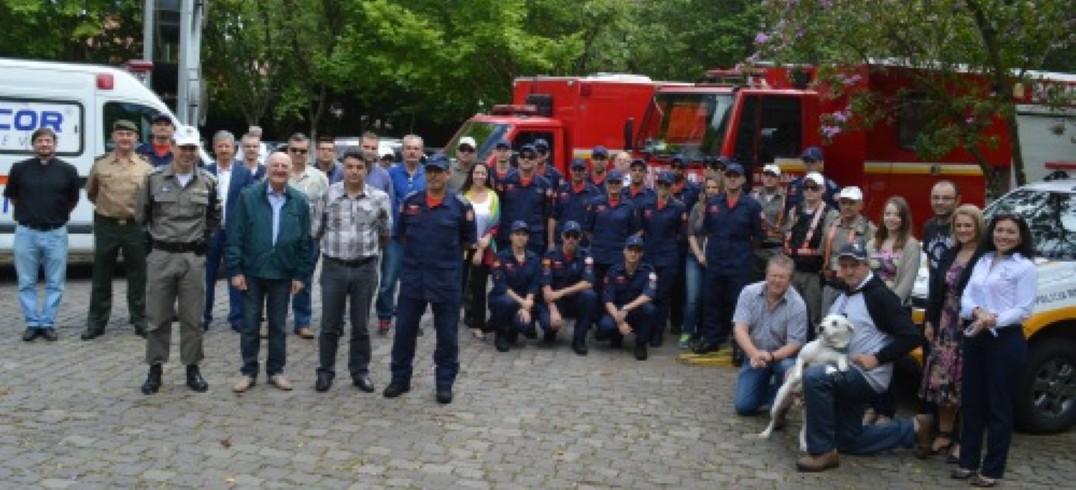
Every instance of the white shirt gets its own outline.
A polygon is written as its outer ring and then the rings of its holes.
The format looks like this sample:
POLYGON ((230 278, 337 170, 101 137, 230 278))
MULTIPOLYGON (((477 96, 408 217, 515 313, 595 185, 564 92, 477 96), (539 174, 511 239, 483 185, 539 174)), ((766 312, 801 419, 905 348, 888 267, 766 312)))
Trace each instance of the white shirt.
MULTIPOLYGON (((221 209, 226 209, 228 191, 230 183, 230 178, 232 170, 232 166, 230 164, 227 169, 221 167, 218 162, 217 173, 217 191, 221 209)), ((226 213, 221 213, 221 227, 224 228, 226 216, 226 213)))
POLYGON ((1037 271, 1033 262, 1020 254, 1015 252, 1008 256, 997 258, 996 252, 986 252, 975 264, 968 283, 961 298, 960 317, 970 320, 974 318, 973 311, 977 307, 997 315, 996 327, 1004 327, 1020 324, 1030 316, 1036 301, 1037 287, 1037 271))

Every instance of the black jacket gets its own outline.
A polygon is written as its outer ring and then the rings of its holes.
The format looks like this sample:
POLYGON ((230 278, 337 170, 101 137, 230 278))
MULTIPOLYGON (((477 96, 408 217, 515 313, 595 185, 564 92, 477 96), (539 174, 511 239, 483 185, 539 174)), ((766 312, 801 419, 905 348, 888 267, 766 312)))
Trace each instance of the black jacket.
POLYGON ((901 303, 899 299, 885 284, 877 275, 873 276, 858 290, 863 296, 869 314, 877 329, 893 336, 893 341, 874 354, 880 364, 891 362, 904 356, 916 348, 925 344, 925 338, 920 330, 914 324, 911 319, 910 312, 901 303))

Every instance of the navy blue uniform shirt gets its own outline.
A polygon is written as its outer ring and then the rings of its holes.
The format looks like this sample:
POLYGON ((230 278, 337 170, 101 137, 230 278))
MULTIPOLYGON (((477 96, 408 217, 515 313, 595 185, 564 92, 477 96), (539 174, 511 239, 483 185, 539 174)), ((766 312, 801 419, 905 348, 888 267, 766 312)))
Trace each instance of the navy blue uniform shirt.
POLYGON ((492 275, 493 286, 490 295, 503 295, 510 289, 521 297, 525 297, 529 294, 533 294, 536 299, 539 293, 540 285, 540 262, 537 254, 526 250, 523 262, 517 260, 511 248, 497 252, 491 271, 492 275))
MULTIPOLYGON (((552 192, 547 180, 535 174, 528 184, 524 185, 521 176, 518 172, 513 172, 500 183, 504 189, 500 194, 501 215, 500 223, 512 223, 518 220, 526 222, 529 226, 532 243, 537 236, 541 238, 540 242, 544 244, 544 234, 546 227, 546 223, 551 214, 550 203, 552 192)), ((509 227, 503 225, 499 230, 499 240, 506 240, 510 234, 509 227)))
POLYGON ((551 189, 558 189, 564 180, 563 174, 553 166, 551 161, 546 164, 546 171, 540 175, 545 178, 551 189))
POLYGON ((628 273, 622 260, 610 268, 605 278, 605 285, 603 291, 603 302, 612 303, 616 306, 620 307, 634 300, 641 295, 646 295, 652 299, 656 296, 657 280, 657 275, 654 269, 649 263, 641 262, 632 275, 628 273))
POLYGON ((753 243, 763 239, 762 210, 761 205, 747 194, 741 194, 737 201, 730 207, 725 193, 708 199, 703 225, 703 229, 708 238, 705 253, 708 270, 715 271, 721 275, 737 275, 751 270, 754 266, 753 243))
POLYGON ((647 262, 658 268, 679 265, 681 254, 680 243, 686 232, 687 218, 687 212, 683 204, 675 198, 671 198, 661 207, 657 201, 650 203, 644 208, 642 218, 642 227, 645 246, 645 257, 647 262))
POLYGON ((567 256, 562 249, 557 249, 547 252, 542 261, 541 287, 549 286, 555 291, 572 286, 582 281, 587 281, 594 287, 594 280, 593 261, 586 249, 579 248, 573 256, 567 256))
POLYGON ((171 164, 174 158, 174 152, 170 151, 162 157, 158 155, 152 142, 145 142, 138 146, 135 151, 146 158, 154 168, 157 168, 171 164))
POLYGON ((402 266, 400 273, 400 296, 431 302, 460 301, 462 278, 462 259, 467 244, 476 242, 476 229, 473 209, 467 201, 455 193, 447 192, 442 201, 432 207, 428 205, 426 191, 419 191, 406 196, 401 205, 395 234, 403 244, 402 266))
POLYGON ((672 188, 674 197, 681 201, 686 209, 690 211, 697 202, 702 191, 702 187, 699 185, 685 179, 682 184, 682 185, 674 183, 672 188))
POLYGON ((590 243, 590 252, 596 262, 602 264, 613 264, 623 260, 623 250, 627 238, 641 230, 640 215, 633 204, 623 199, 618 200, 614 206, 606 196, 598 196, 588 204, 586 221, 583 226, 585 231, 591 234, 590 243))
POLYGON ((645 208, 647 204, 654 202, 657 198, 657 194, 654 189, 645 186, 633 193, 636 189, 628 185, 621 190, 622 198, 631 202, 635 205, 636 209, 641 210, 645 208))
POLYGON ((574 188, 571 182, 563 182, 554 196, 552 216, 557 222, 556 234, 559 240, 562 225, 568 221, 575 221, 582 226, 586 219, 586 210, 588 203, 600 194, 594 186, 584 181, 583 185, 578 189, 574 188))

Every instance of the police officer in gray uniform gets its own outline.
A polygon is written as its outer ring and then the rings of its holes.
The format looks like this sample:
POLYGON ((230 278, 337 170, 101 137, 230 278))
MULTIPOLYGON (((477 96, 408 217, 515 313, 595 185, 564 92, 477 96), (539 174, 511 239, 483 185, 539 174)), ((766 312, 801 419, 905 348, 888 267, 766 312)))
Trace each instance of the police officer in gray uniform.
POLYGON ((186 384, 195 392, 206 392, 209 386, 199 372, 198 363, 203 359, 202 330, 199 323, 205 300, 205 250, 210 234, 220 226, 221 215, 215 177, 198 167, 199 133, 194 127, 182 127, 176 134, 177 153, 173 162, 150 173, 138 196, 135 218, 147 231, 152 242, 151 251, 147 258, 147 315, 149 324, 145 359, 150 366, 149 374, 140 391, 147 395, 158 392, 161 386, 162 364, 168 362, 173 318, 177 313, 175 307, 178 298, 178 315, 180 323, 180 348, 181 362, 186 365, 186 384))

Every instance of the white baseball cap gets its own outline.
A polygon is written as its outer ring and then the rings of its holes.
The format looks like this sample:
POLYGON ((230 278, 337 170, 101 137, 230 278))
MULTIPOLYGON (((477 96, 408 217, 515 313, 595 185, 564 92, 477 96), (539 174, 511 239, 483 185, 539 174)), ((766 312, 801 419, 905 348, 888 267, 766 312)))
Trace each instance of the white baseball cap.
POLYGON ((182 126, 176 130, 174 137, 176 146, 200 146, 200 135, 197 129, 192 126, 182 126))
POLYGON ((471 147, 477 149, 476 141, 473 137, 466 136, 461 138, 460 139, 456 148, 466 145, 471 147))
POLYGON ((848 199, 856 201, 863 201, 863 196, 862 192, 859 187, 855 186, 849 186, 842 189, 839 194, 839 199, 848 199))
POLYGON ((779 166, 775 164, 768 164, 763 167, 762 172, 764 174, 768 172, 772 173, 779 177, 781 175, 781 171, 779 166))
POLYGON ((820 173, 816 172, 809 172, 805 177, 805 181, 811 181, 820 186, 824 186, 825 184, 824 177, 820 173))

